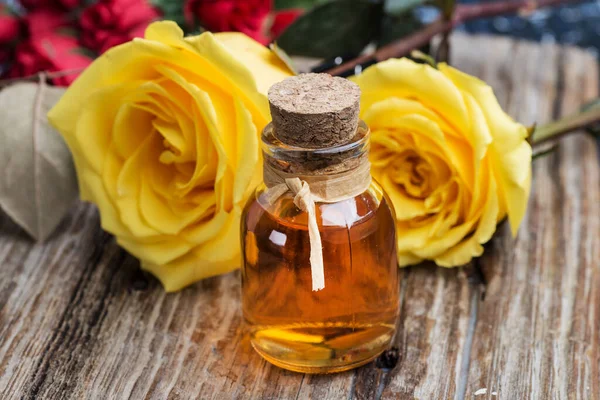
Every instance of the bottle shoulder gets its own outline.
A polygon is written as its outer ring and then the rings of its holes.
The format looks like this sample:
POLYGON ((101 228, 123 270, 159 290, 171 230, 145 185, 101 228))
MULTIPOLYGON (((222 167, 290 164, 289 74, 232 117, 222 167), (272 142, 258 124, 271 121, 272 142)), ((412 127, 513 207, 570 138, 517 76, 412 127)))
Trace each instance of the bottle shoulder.
MULTIPOLYGON (((322 229, 340 227, 348 228, 384 214, 390 214, 393 218, 393 212, 390 208, 390 203, 381 186, 373 179, 368 188, 362 193, 353 197, 332 203, 324 202, 315 202, 315 208, 318 222, 322 229)), ((252 224, 251 219, 255 219, 265 213, 271 218, 279 219, 286 223, 302 226, 306 226, 308 222, 307 214, 296 207, 292 193, 286 192, 275 200, 271 200, 268 194, 269 189, 262 183, 256 189, 246 205, 244 212, 244 218, 246 222, 252 224)))

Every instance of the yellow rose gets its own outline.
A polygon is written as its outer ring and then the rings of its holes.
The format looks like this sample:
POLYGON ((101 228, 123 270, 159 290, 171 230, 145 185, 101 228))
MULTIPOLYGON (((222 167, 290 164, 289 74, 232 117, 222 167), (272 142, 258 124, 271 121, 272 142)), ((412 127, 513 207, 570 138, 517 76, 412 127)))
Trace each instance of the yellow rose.
POLYGON ((259 134, 270 119, 266 92, 270 85, 292 74, 270 50, 242 34, 228 33, 213 35, 208 33, 186 38, 174 22, 157 22, 149 26, 143 39, 138 39, 112 49, 99 58, 78 78, 48 115, 50 121, 63 135, 74 157, 82 199, 95 203, 99 207, 103 229, 115 235, 119 244, 141 260, 142 267, 158 277, 167 291, 177 290, 200 279, 232 270, 240 265, 239 222, 242 208, 254 185, 260 178, 259 134))
POLYGON ((397 219, 399 265, 409 265, 425 260, 434 260, 438 265, 448 267, 461 265, 482 254, 483 246, 492 236, 498 222, 507 216, 514 235, 525 213, 531 182, 531 148, 525 139, 528 135, 526 128, 515 122, 502 111, 490 87, 483 82, 444 64, 439 64, 439 69, 415 63, 407 59, 394 59, 372 66, 355 79, 362 91, 361 108, 362 117, 371 128, 371 157, 374 175, 387 192, 394 206, 397 219))

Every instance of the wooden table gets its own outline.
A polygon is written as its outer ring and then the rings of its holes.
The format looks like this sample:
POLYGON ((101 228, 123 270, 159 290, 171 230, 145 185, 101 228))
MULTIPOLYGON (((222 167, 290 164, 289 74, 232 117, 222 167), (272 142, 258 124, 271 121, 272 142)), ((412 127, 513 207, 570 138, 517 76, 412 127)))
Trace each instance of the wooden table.
MULTIPOLYGON (((241 324, 238 272, 208 280, 175 294, 165 294, 158 283, 140 272, 136 260, 118 247, 112 237, 100 229, 98 214, 91 206, 79 204, 46 244, 35 244, 4 215, 0 216, 0 399, 34 398, 39 399, 87 398, 94 399, 153 398, 200 399, 380 399, 600 399, 600 170, 597 143, 581 133, 563 141, 558 151, 534 162, 534 182, 528 214, 515 241, 505 225, 486 249, 484 257, 461 269, 442 269, 428 265, 403 269, 401 315, 395 346, 400 350, 396 366, 391 356, 350 372, 327 376, 305 376, 272 367, 252 351, 241 324)), ((495 38, 456 36, 453 41, 453 64, 491 83, 506 111, 524 123, 544 122, 575 110, 584 102, 598 95, 598 68, 595 58, 581 50, 495 38)))

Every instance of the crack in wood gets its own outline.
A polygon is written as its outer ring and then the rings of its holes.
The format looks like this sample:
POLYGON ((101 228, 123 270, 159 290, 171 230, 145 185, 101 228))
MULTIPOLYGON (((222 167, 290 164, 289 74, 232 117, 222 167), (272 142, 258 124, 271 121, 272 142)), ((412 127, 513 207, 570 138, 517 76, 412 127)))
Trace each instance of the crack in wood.
POLYGON ((301 391, 303 385, 306 377, 306 374, 303 374, 299 385, 298 386, 297 395, 296 393, 295 400, 299 400, 299 398, 301 391))
MULTIPOLYGON (((94 234, 101 239, 93 241, 96 245, 86 264, 86 268, 74 288, 70 299, 66 306, 54 332, 51 339, 46 346, 34 370, 33 381, 27 397, 34 398, 38 398, 41 390, 47 380, 51 363, 55 357, 56 352, 63 347, 69 348, 74 343, 79 342, 78 338, 72 337, 78 333, 81 336, 79 321, 70 319, 74 313, 81 305, 81 300, 86 295, 85 289, 90 283, 90 279, 101 258, 106 255, 106 244, 113 239, 99 228, 94 234)), ((102 311, 100 308, 92 312, 89 322, 91 327, 97 324, 102 311)), ((110 284, 105 287, 104 294, 110 295, 110 284)), ((84 337, 82 341, 87 342, 92 338, 84 337)), ((85 348, 85 343, 78 343, 85 348)), ((68 361, 71 360, 71 354, 68 361)), ((124 252, 119 250, 121 254, 124 252)))
POLYGON ((563 97, 564 97, 566 88, 565 83, 565 67, 564 50, 561 49, 557 58, 556 72, 555 91, 555 95, 554 99, 552 103, 552 110, 551 112, 552 120, 556 120, 563 116, 563 97))
MULTIPOLYGON (((470 306, 469 319, 465 342, 463 346, 461 357, 460 373, 456 391, 455 399, 460 400, 464 400, 467 392, 467 388, 469 377, 471 357, 471 352, 477 323, 479 308, 479 302, 484 300, 483 299, 485 291, 483 280, 470 282, 472 293, 470 297, 470 306)), ((475 270, 479 270, 478 261, 475 261, 475 270)), ((479 275, 483 278, 483 274, 479 271, 479 275)))

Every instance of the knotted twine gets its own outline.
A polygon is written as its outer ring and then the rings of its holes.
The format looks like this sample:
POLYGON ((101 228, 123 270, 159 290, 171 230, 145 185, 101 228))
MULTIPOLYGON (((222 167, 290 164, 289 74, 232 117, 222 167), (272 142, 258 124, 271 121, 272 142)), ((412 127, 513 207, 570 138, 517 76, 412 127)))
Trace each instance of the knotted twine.
POLYGON ((302 211, 308 213, 308 229, 310 244, 310 260, 313 291, 318 291, 325 288, 322 243, 316 216, 315 203, 333 203, 352 198, 366 191, 371 184, 370 164, 366 158, 358 167, 339 173, 328 175, 304 175, 292 174, 276 169, 268 163, 264 163, 264 182, 268 189, 263 196, 267 203, 271 205, 287 192, 291 192, 294 196, 294 204, 302 211))

